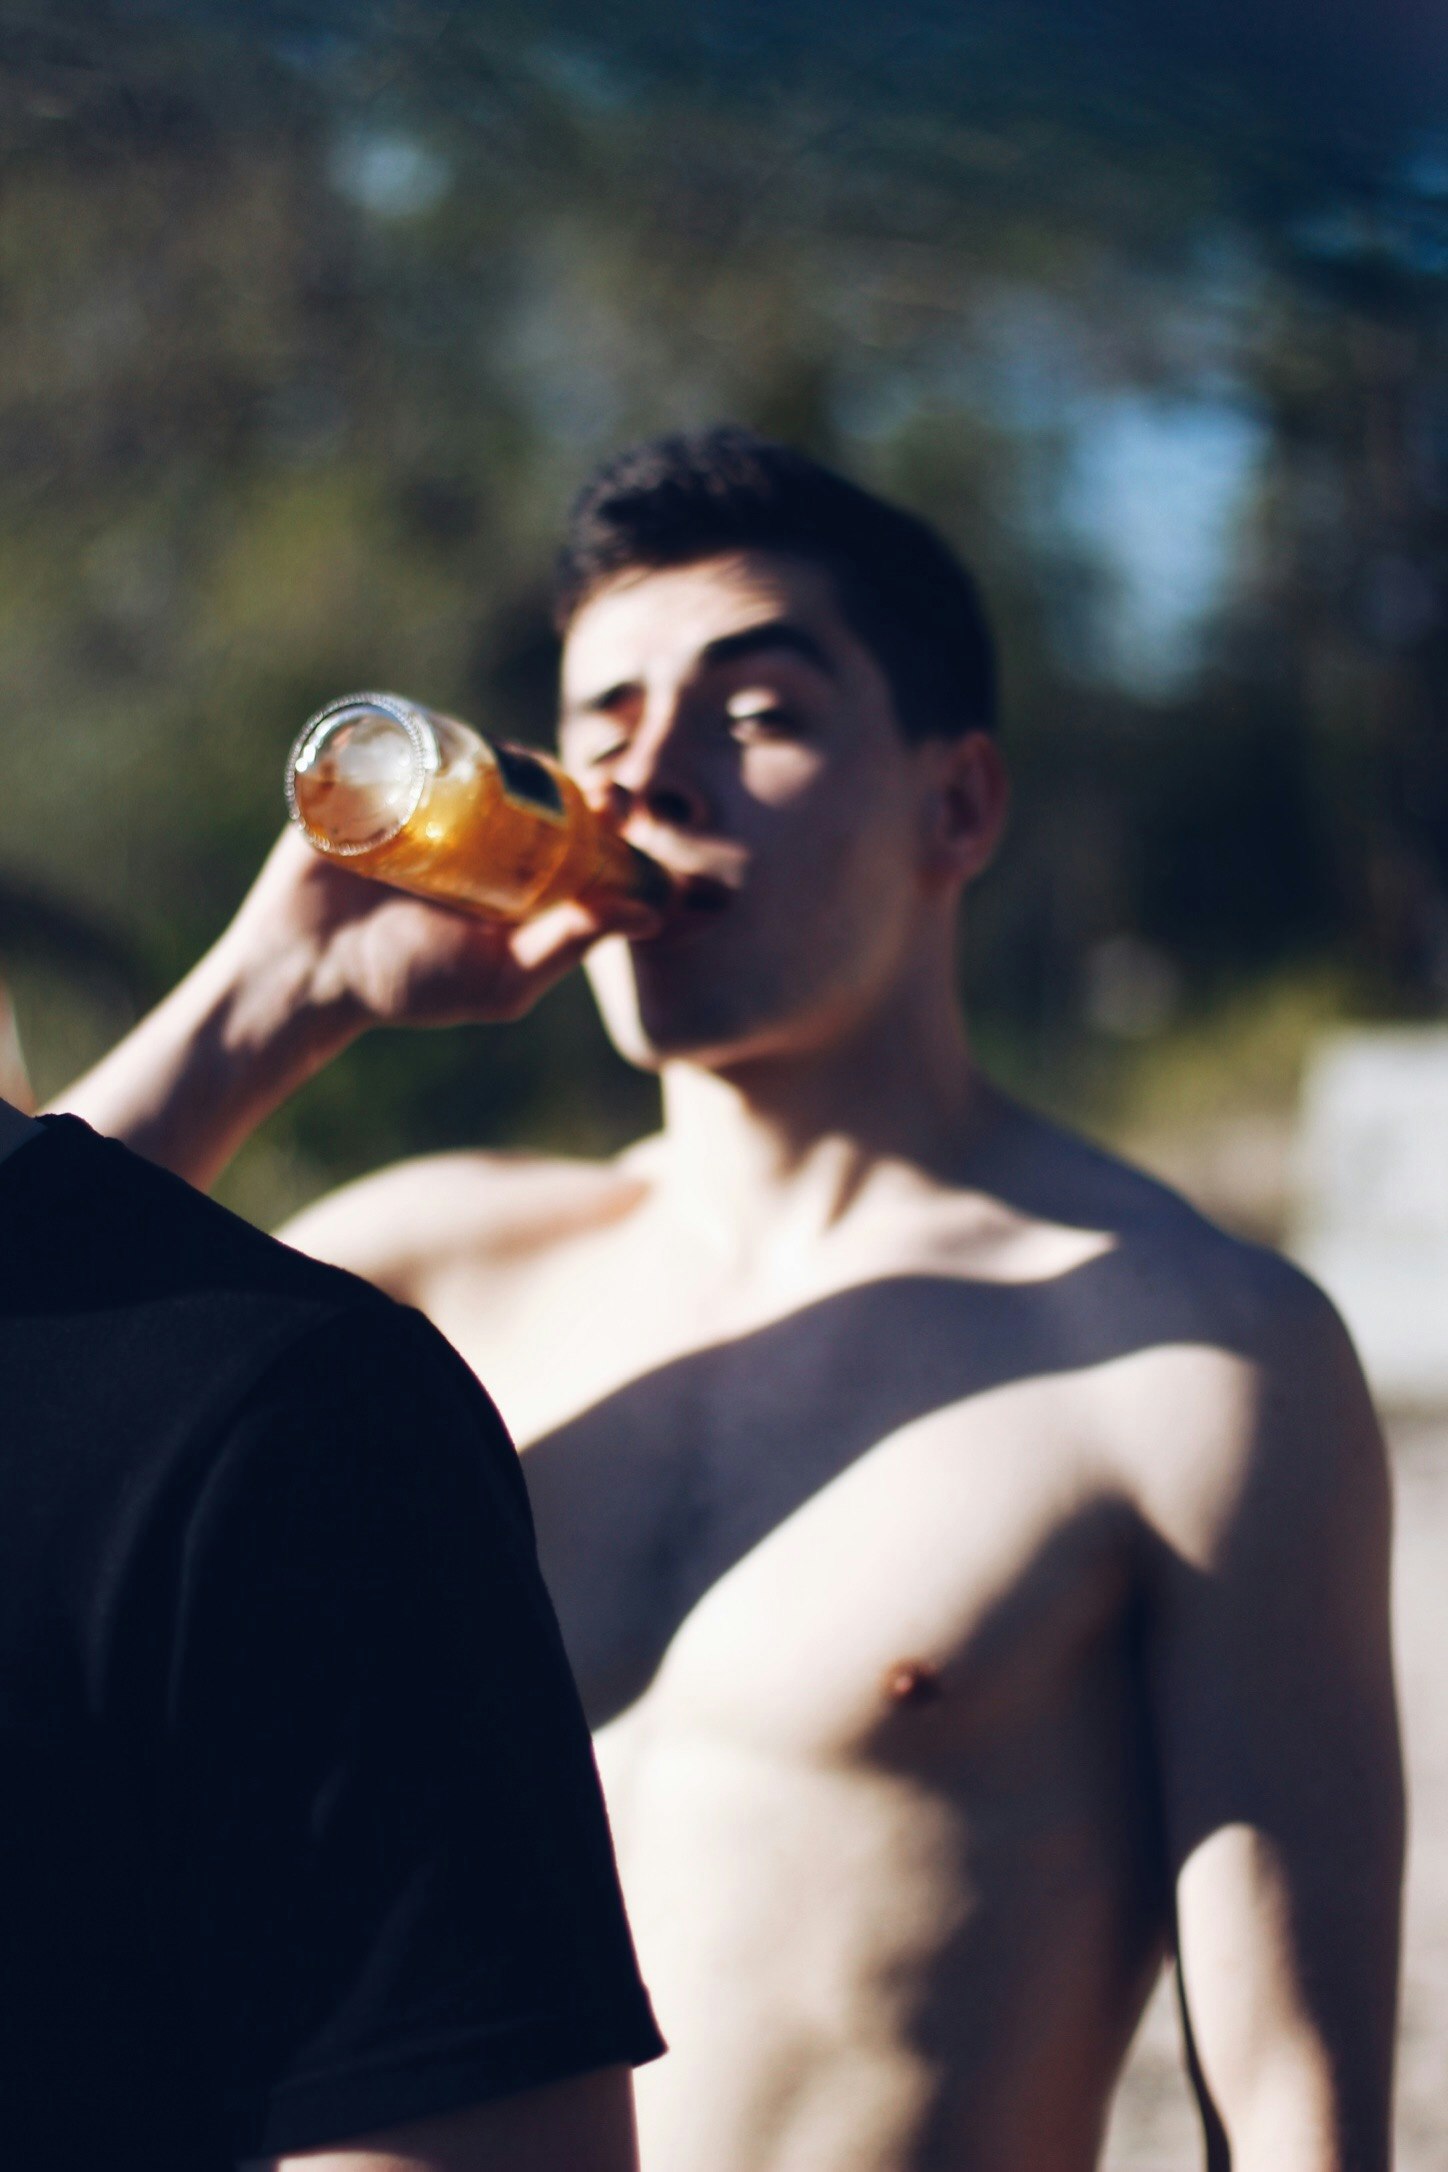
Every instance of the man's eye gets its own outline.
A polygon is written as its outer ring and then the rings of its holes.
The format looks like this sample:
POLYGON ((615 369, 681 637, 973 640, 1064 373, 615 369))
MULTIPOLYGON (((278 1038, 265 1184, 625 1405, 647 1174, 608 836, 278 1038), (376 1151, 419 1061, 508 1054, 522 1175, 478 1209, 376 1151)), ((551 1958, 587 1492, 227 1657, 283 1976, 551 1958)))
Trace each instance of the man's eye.
POLYGON ((795 721, 791 713, 783 708, 775 706, 762 706, 742 711, 731 712, 729 719, 731 734, 736 740, 747 743, 752 740, 788 736, 795 730, 795 721))
POLYGON ((623 752, 627 743, 622 734, 609 733, 605 735, 581 734, 564 743, 564 755, 567 762, 575 768, 595 767, 615 759, 623 752))

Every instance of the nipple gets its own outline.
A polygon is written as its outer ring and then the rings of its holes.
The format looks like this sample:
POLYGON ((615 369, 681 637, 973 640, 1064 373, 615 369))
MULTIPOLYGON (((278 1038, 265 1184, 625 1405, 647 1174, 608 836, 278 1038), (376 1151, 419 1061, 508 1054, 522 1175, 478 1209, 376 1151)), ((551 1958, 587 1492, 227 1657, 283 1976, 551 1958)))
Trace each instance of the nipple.
POLYGON ((898 1662, 887 1671, 883 1685, 887 1698, 896 1705, 911 1707, 931 1703, 943 1695, 943 1688, 938 1669, 927 1661, 910 1659, 898 1662))

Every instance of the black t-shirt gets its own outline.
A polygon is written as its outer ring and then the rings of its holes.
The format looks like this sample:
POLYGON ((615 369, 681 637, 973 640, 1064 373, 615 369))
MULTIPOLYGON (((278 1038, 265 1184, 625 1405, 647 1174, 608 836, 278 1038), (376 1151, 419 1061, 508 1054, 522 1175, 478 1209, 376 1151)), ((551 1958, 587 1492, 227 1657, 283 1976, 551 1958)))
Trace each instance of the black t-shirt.
POLYGON ((0 2160, 9 2172, 220 2172, 242 2158, 314 2147, 614 2063, 641 2063, 662 2049, 636 1970, 584 1724, 541 1582, 519 1467, 501 1423, 460 1360, 424 1321, 357 1281, 285 1248, 72 1119, 58 1118, 0 1165, 0 2160))

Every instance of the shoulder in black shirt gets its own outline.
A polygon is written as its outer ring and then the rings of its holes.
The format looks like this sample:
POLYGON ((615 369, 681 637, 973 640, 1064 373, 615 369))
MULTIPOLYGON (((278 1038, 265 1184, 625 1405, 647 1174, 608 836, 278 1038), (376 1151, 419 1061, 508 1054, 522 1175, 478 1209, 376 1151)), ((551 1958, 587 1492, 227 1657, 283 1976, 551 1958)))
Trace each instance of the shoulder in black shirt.
POLYGON ((228 2172, 238 2159, 312 2148, 616 2063, 640 2063, 662 2048, 637 1976, 584 1724, 540 1579, 519 1466, 501 1423, 461 1361, 419 1316, 280 1245, 70 1118, 0 1164, 0 1973, 0 2132, 15 2172, 143 2165, 150 2172, 228 2172))

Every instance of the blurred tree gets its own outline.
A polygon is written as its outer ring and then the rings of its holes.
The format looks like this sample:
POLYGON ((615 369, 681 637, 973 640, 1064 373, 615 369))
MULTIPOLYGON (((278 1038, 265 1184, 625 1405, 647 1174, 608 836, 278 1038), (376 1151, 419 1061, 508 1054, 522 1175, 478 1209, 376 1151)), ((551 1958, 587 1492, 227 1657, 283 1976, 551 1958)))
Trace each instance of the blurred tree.
MULTIPOLYGON (((1019 808, 1013 845, 971 911, 969 985, 987 1047, 1062 1107, 1098 1106, 1146 1044, 1238 985, 1353 954, 1363 1001, 1422 1012, 1448 996, 1448 785, 1442 695, 1448 627, 1448 139, 1433 119, 1448 73, 1445 30, 1412 8, 977 4, 716 0, 708 7, 390 4, 0 4, 0 872, 0 936, 42 1090, 116 1026, 115 996, 35 953, 13 899, 39 889, 91 927, 118 928, 137 988, 164 984, 224 921, 278 821, 280 758, 302 716, 347 685, 391 684, 524 736, 548 732, 553 661, 545 578, 562 507, 589 463, 631 435, 732 414, 792 437, 929 514, 980 568, 1002 631, 1019 808)), ((242 1164, 232 1195, 261 1213, 388 1153, 465 1137, 605 1144, 648 1118, 649 1089, 613 1062, 571 988, 521 1031, 379 1040, 315 1083, 242 1164)))

